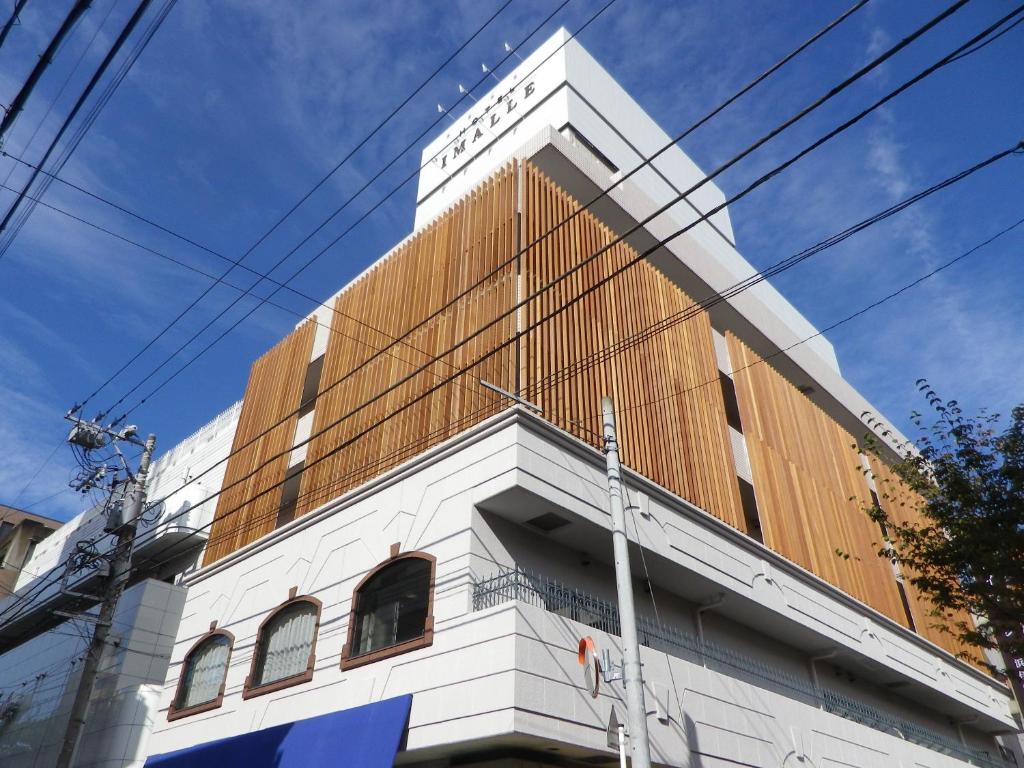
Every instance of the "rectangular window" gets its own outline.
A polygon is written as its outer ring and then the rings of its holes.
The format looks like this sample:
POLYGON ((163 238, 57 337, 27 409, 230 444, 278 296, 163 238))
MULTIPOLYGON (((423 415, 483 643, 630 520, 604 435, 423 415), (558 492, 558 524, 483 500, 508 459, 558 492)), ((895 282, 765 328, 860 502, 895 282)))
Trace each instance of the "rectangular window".
POLYGON ((25 566, 32 558, 36 550, 39 540, 31 540, 26 550, 26 553, 22 565, 25 566))
POLYGON ((742 434, 742 427, 737 397, 734 383, 731 377, 720 371, 719 378, 726 409, 727 424, 742 434))
POLYGON ((318 393, 325 355, 322 355, 315 360, 309 363, 304 381, 303 388, 300 400, 300 418, 313 409, 318 393))
POLYGON ((584 136, 571 124, 567 123, 561 130, 560 133, 572 142, 577 144, 587 150, 603 165, 613 174, 618 172, 618 167, 591 142, 584 136))
POLYGON ((276 524, 278 528, 292 521, 295 516, 304 462, 300 462, 294 466, 290 468, 282 487, 281 499, 276 524))
POLYGON ((742 507, 748 535, 763 544, 764 540, 753 485, 742 478, 737 478, 739 485, 742 507))

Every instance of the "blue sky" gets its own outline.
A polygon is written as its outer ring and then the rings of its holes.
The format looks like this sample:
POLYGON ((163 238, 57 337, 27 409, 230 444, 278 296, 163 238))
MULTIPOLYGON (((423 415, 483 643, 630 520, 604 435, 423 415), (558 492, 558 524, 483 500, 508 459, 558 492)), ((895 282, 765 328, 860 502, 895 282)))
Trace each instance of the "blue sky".
MULTIPOLYGON (((62 172, 62 176, 236 258, 500 5, 495 2, 238 2, 178 3, 62 172)), ((7 450, 0 466, 0 502, 11 503, 65 434, 62 412, 93 390, 208 285, 205 279, 39 206, 0 265, 0 436, 7 450)), ((1024 26, 970 57, 945 69, 731 209, 739 250, 761 268, 1024 138, 1024 26)), ((909 433, 909 412, 924 405, 913 384, 920 376, 970 409, 1004 411, 1024 400, 1021 319, 1024 314, 1023 228, 899 299, 829 334, 846 377, 892 421, 909 433)), ((620 0, 580 36, 584 45, 670 134, 678 133, 851 4, 729 0, 672 3, 620 0)), ((777 278, 774 283, 816 326, 824 327, 911 280, 1024 216, 1024 156, 1014 156, 777 278)), ((705 170, 715 167, 938 11, 939 4, 875 1, 742 101, 688 138, 683 147, 705 170)), ((477 82, 481 62, 494 63, 557 5, 551 2, 514 0, 492 25, 245 263, 262 272, 436 118, 436 102, 455 103, 458 82, 477 82)), ((295 325, 296 315, 265 305, 131 418, 168 449, 241 396, 251 361, 295 325)), ((728 195, 1003 14, 1010 6, 990 0, 975 0, 925 38, 719 181, 728 195)), ((8 136, 6 150, 34 162, 134 5, 124 0, 95 0, 8 136), (42 120, 69 74, 69 86, 42 120)), ((293 283, 303 294, 326 298, 411 230, 415 187, 409 184, 293 283)), ((31 2, 0 52, 0 102, 8 104, 71 1, 31 2)), ((219 273, 225 264, 55 183, 44 200, 208 271, 219 273)), ((94 400, 88 411, 107 406, 238 295, 220 285, 187 319, 94 400)), ((311 254, 417 168, 421 143, 299 254, 311 254)), ((58 492, 71 474, 71 453, 61 447, 19 499, 23 506, 58 492)), ((574 0, 522 50, 530 51, 561 24, 573 31, 604 2, 574 0)), ((32 508, 62 518, 79 511, 80 503, 70 490, 32 508)), ((0 157, 0 181, 19 188, 26 171, 0 157)), ((312 303, 284 291, 274 300, 305 314, 312 303)), ((214 335, 252 307, 246 298, 216 326, 214 335)), ((249 286, 253 276, 237 269, 230 279, 249 286)), ((288 276, 300 261, 294 257, 274 275, 288 276)), ((14 197, 0 188, 0 208, 14 197)))

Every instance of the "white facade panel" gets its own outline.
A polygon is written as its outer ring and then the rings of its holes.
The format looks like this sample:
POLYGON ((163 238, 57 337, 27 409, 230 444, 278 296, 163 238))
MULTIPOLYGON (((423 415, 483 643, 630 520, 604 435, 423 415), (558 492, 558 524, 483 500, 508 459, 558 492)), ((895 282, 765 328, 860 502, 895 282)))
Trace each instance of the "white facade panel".
MULTIPOLYGON (((519 410, 506 412, 187 578, 189 595, 161 698, 151 750, 158 753, 412 692, 413 703, 404 760, 448 754, 480 744, 527 743, 581 756, 605 751, 603 728, 612 706, 622 707, 620 687, 608 686, 596 702, 586 695, 575 654, 581 632, 614 649, 618 638, 602 629, 603 605, 615 603, 601 456, 519 410), (371 569, 388 558, 393 543, 403 551, 422 550, 438 558, 433 645, 349 670, 339 668, 354 586, 371 569), (258 625, 294 588, 323 602, 314 676, 308 683, 245 700, 242 694, 258 625), (213 621, 236 636, 221 708, 168 722, 165 710, 175 692, 182 658, 213 621), (558 514, 568 525, 544 535, 525 522, 543 512, 558 514), (518 583, 501 582, 510 569, 521 569, 518 583)), ((844 738, 867 749, 875 766, 895 759, 939 766, 964 766, 963 758, 903 740, 851 718, 850 702, 933 735, 936 744, 958 744, 948 712, 957 710, 977 719, 965 732, 971 749, 991 744, 981 730, 1011 727, 1005 691, 965 665, 726 526, 633 475, 628 479, 640 544, 646 548, 655 603, 639 594, 640 613, 672 631, 643 650, 648 685, 667 703, 669 719, 651 722, 655 752, 668 765, 689 765, 691 751, 706 760, 770 759, 773 766, 793 750, 793 733, 807 756, 837 756, 844 738), (844 669, 858 669, 857 683, 827 672, 828 700, 815 687, 808 663, 813 651, 834 647, 844 669), (725 596, 721 607, 703 616, 704 646, 696 640, 695 608, 709 593, 725 596), (889 694, 886 681, 900 681, 901 691, 919 692, 931 705, 889 694), (744 730, 729 736, 725 727, 739 712, 744 730)))
MULTIPOLYGON (((109 649, 100 664, 87 722, 83 732, 75 764, 76 768, 140 768, 148 755, 149 718, 158 700, 185 599, 185 589, 154 580, 146 580, 127 590, 118 605, 111 632, 109 649)), ((0 703, 15 705, 13 716, 0 723, 0 764, 6 768, 42 768, 53 765, 59 752, 79 678, 83 655, 94 625, 88 620, 68 621, 0 656, 0 703)), ((88 612, 94 618, 98 608, 88 612)))

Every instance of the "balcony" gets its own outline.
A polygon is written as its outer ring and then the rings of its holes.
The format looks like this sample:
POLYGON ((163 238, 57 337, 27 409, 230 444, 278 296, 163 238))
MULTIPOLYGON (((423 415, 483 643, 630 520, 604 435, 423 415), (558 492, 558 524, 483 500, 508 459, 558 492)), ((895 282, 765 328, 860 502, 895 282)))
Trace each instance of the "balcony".
MULTIPOLYGON (((890 714, 840 692, 802 679, 774 666, 645 615, 637 615, 638 638, 642 646, 713 669, 722 674, 774 689, 833 714, 982 768, 1006 768, 1004 764, 982 751, 973 749, 919 724, 890 714)), ((617 606, 612 603, 540 574, 516 567, 502 570, 490 577, 475 581, 472 590, 472 609, 480 611, 513 601, 537 607, 611 635, 621 635, 617 606)))

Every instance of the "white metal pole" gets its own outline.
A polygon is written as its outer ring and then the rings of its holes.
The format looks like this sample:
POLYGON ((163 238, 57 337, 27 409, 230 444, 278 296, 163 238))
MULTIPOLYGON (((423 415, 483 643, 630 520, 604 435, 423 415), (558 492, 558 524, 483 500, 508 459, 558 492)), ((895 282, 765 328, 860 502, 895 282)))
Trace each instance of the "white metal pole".
POLYGON ((620 627, 623 650, 623 680, 626 694, 632 763, 633 768, 650 768, 651 763, 639 646, 637 637, 636 622, 628 547, 613 403, 609 397, 604 397, 602 402, 603 416, 603 430, 606 458, 620 627))

